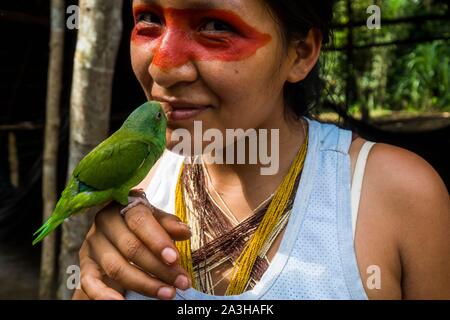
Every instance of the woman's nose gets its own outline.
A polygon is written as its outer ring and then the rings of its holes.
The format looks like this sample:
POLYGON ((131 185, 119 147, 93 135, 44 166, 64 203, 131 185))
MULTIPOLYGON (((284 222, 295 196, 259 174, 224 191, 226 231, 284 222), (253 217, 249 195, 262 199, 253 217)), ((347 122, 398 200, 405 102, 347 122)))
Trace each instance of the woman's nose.
POLYGON ((169 87, 179 82, 193 82, 198 78, 198 73, 194 61, 194 56, 192 50, 192 44, 186 43, 187 39, 174 32, 167 32, 161 40, 159 45, 155 49, 152 61, 149 67, 149 73, 153 80, 162 87, 169 87))

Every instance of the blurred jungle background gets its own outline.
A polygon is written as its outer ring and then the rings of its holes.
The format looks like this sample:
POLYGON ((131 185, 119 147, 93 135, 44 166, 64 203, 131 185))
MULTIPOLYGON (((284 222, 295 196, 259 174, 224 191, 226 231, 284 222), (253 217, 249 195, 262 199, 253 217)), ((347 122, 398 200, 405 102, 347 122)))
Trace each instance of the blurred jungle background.
MULTIPOLYGON (((64 187, 67 174, 79 159, 120 125, 133 108, 141 104, 145 98, 132 72, 129 56, 129 39, 133 24, 129 0, 9 0, 0 3, 0 27, 2 38, 0 55, 0 299, 70 298, 71 292, 67 286, 67 266, 77 263, 77 253, 90 219, 73 219, 40 246, 31 247, 32 234, 51 211, 57 197, 64 187), (82 23, 78 29, 69 27, 73 21, 73 5, 79 5, 82 23)), ((349 127, 367 139, 394 144, 416 152, 432 164, 450 188, 450 69, 450 14, 448 2, 443 0, 390 0, 382 1, 354 0, 338 0, 335 8, 334 43, 324 49, 322 77, 326 84, 321 105, 312 112, 315 117, 349 127)))

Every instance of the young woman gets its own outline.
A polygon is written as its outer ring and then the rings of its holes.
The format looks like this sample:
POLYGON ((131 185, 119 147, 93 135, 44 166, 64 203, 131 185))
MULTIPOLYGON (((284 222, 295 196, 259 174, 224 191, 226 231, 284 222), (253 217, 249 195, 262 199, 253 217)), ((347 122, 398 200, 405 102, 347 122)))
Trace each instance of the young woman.
POLYGON ((397 299, 450 298, 450 206, 448 192, 439 176, 427 162, 407 150, 380 143, 375 144, 354 136, 350 131, 309 119, 305 115, 320 91, 318 85, 318 60, 322 45, 329 40, 329 27, 332 15, 332 1, 263 0, 134 0, 133 8, 136 24, 130 44, 133 69, 148 99, 161 101, 168 119, 167 150, 175 148, 172 135, 179 128, 194 134, 194 121, 201 121, 203 130, 214 128, 225 134, 226 129, 278 129, 278 171, 272 175, 262 175, 260 170, 265 164, 231 164, 211 163, 205 154, 192 154, 200 163, 187 165, 183 156, 167 151, 138 188, 144 189, 151 206, 139 206, 120 216, 120 206, 111 205, 99 213, 80 251, 81 287, 73 297, 77 299, 143 299, 147 297, 165 299, 204 299, 225 298, 264 299, 397 299))

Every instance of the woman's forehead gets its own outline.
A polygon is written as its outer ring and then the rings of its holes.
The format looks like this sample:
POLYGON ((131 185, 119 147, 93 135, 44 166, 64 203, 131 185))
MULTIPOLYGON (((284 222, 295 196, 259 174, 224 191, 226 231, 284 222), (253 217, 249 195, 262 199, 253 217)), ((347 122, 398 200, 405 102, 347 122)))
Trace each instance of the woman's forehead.
POLYGON ((259 7, 263 7, 264 0, 133 0, 133 4, 146 4, 164 7, 164 8, 185 9, 197 9, 201 10, 216 9, 222 9, 231 10, 241 14, 247 11, 253 11, 259 7))

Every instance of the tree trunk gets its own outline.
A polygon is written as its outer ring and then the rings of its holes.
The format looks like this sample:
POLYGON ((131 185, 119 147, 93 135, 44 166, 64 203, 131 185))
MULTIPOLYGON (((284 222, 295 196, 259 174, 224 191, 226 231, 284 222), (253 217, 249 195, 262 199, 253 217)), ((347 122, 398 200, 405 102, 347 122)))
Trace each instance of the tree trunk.
MULTIPOLYGON (((43 221, 45 222, 51 214, 55 206, 57 195, 57 169, 60 121, 60 111, 59 113, 62 84, 62 78, 64 51, 64 27, 65 9, 64 0, 51 0, 51 7, 50 52, 48 71, 47 90, 46 118, 44 148, 42 193, 43 201, 43 221)), ((56 241, 55 232, 46 237, 43 241, 41 257, 41 264, 39 294, 39 299, 51 299, 55 297, 56 263, 56 241)))
MULTIPOLYGON (((112 85, 115 62, 120 42, 122 31, 122 0, 80 0, 80 20, 74 66, 73 80, 71 96, 70 149, 69 166, 68 170, 69 176, 79 161, 98 144, 107 137, 109 129, 109 120, 112 85)), ((61 253, 59 262, 60 272, 58 298, 63 299, 70 299, 74 290, 67 285, 68 277, 72 275, 67 273, 69 267, 79 265, 78 258, 78 252, 86 233, 92 222, 93 214, 89 213, 75 216, 67 220, 63 226, 63 231, 61 253)))
POLYGON ((8 132, 8 158, 10 173, 10 180, 12 185, 16 188, 18 188, 20 183, 19 172, 19 161, 18 154, 16 137, 15 133, 11 131, 12 132, 8 132))
POLYGON ((354 34, 353 19, 353 11, 352 4, 351 0, 347 0, 346 3, 347 14, 349 19, 348 23, 348 27, 346 55, 346 75, 345 90, 346 112, 348 113, 353 104, 355 100, 355 89, 356 84, 355 77, 355 71, 353 57, 354 34))

